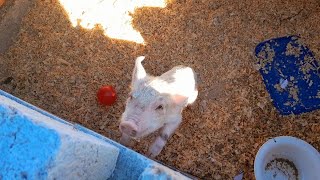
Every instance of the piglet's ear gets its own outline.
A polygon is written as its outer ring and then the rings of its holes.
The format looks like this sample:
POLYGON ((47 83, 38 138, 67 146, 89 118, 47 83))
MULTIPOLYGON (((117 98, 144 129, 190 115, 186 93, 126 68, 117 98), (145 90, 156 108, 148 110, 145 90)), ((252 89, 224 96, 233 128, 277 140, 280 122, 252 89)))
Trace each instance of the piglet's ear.
POLYGON ((147 76, 146 72, 143 66, 142 65, 142 61, 143 61, 145 57, 143 56, 141 56, 137 58, 135 62, 135 66, 133 71, 132 80, 132 87, 134 87, 138 84, 147 76))
POLYGON ((173 101, 176 105, 181 106, 185 106, 186 105, 188 101, 188 97, 180 95, 173 95, 172 98, 173 101))

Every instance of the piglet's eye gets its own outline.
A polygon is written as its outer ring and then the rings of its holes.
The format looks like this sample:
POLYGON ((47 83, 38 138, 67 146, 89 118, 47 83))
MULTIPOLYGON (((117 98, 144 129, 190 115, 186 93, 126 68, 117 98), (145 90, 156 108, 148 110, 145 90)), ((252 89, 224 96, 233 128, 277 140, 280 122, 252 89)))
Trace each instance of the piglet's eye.
POLYGON ((164 106, 160 105, 155 109, 158 110, 163 110, 163 107, 164 106))

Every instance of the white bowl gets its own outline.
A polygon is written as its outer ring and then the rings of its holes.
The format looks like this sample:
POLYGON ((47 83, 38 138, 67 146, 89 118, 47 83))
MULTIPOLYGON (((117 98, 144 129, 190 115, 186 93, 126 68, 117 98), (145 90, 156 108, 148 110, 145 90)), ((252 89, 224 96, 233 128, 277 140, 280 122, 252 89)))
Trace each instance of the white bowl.
POLYGON ((281 136, 269 140, 260 148, 256 156, 254 164, 254 170, 255 176, 257 180, 293 180, 297 179, 302 180, 320 180, 320 153, 312 146, 306 142, 300 139, 294 137, 286 136, 281 136))

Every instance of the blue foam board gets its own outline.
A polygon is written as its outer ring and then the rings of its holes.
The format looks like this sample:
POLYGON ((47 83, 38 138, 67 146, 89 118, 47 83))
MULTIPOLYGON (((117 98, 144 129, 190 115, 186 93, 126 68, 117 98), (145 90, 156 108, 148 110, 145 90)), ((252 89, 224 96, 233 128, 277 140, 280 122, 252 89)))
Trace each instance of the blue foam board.
MULTIPOLYGON (((117 163, 114 171, 112 177, 108 178, 111 180, 115 179, 118 180, 126 180, 131 178, 134 179, 138 179, 140 175, 144 170, 144 169, 153 164, 157 163, 152 160, 124 146, 112 140, 82 126, 78 124, 74 124, 69 122, 41 109, 26 102, 1 90, 0 91, 0 95, 4 96, 22 105, 38 112, 50 118, 59 122, 67 125, 72 126, 78 130, 95 137, 103 141, 105 141, 119 148, 120 153, 118 157, 117 163)), ((6 132, 2 129, 5 128, 3 122, 4 118, 2 118, 0 110, 0 131, 1 129, 0 138, 2 134, 6 132)), ((8 145, 8 143, 1 140, 0 145, 1 149, 4 150, 4 154, 6 152, 6 148, 3 147, 8 145)), ((5 177, 0 169, 0 180, 7 178, 8 172, 5 177)), ((20 128, 25 127, 20 125, 26 122, 18 120, 21 122, 19 124, 15 124, 20 128)), ((40 135, 39 133, 39 137, 44 136, 42 137, 51 138, 47 135, 40 135)), ((37 145, 41 144, 39 140, 35 138, 34 141, 37 141, 39 143, 37 145)), ((0 167, 5 167, 7 166, 2 166, 1 161, 0 163, 0 167)), ((44 172, 42 176, 47 176, 44 172)), ((42 132, 37 129, 38 133, 42 132)), ((0 109, 1 111, 1 101, 0 103, 0 109)), ((22 163, 25 163, 25 160, 23 160, 22 163)), ((28 163, 24 166, 29 165, 28 163)), ((36 153, 38 151, 33 151, 36 153)), ((8 157, 7 155, 3 157, 8 157)), ((48 159, 47 157, 43 159, 48 159)), ((39 179, 44 179, 43 177, 39 179)), ((0 156, 0 160, 2 160, 0 156)), ((13 161, 16 159, 12 159, 13 161)))

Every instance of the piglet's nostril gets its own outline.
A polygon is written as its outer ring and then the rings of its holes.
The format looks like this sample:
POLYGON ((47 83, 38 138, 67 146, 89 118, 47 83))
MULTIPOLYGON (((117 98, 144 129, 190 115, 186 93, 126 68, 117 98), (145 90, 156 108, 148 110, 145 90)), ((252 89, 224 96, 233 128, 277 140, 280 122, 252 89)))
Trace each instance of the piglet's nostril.
POLYGON ((136 130, 132 130, 131 132, 131 136, 136 136, 137 132, 136 130))
POLYGON ((123 131, 121 132, 125 131, 126 127, 125 126, 121 124, 120 127, 120 131, 123 131))

